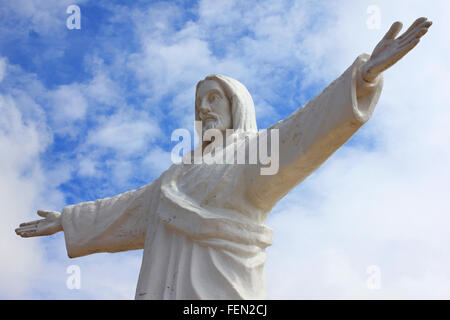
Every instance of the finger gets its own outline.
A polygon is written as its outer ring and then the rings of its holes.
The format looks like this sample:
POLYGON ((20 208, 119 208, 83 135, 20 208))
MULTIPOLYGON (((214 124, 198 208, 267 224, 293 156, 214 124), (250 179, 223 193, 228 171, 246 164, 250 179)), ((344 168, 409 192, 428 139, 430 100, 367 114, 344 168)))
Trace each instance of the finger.
POLYGON ((60 213, 56 211, 42 210, 38 210, 37 213, 38 215, 47 219, 55 218, 59 216, 60 214, 60 213))
POLYGON ((37 225, 38 222, 42 220, 34 220, 34 221, 22 223, 18 226, 21 227, 33 225, 37 225))
POLYGON ((416 38, 420 38, 428 32, 428 28, 423 28, 421 29, 420 29, 414 37, 416 38))
POLYGON ((28 230, 22 230, 16 229, 15 231, 17 235, 24 237, 26 235, 34 235, 36 234, 36 230, 32 229, 28 230))
POLYGON ((425 25, 411 33, 409 36, 401 40, 399 44, 402 45, 411 41, 417 38, 420 38, 428 32, 429 26, 431 26, 431 24, 425 24, 425 25))
POLYGON ((399 40, 403 40, 412 36, 413 36, 419 32, 424 29, 428 29, 432 24, 432 21, 425 21, 423 22, 415 27, 415 28, 407 33, 406 32, 401 36, 397 39, 399 40))
POLYGON ((24 237, 25 238, 36 236, 36 232, 32 231, 34 232, 25 232, 20 234, 20 236, 24 237))
POLYGON ((50 212, 45 210, 38 210, 37 213, 38 215, 44 218, 48 218, 47 217, 50 212))
POLYGON ((37 229, 37 227, 21 227, 23 228, 19 228, 15 229, 16 233, 20 233, 32 231, 36 231, 37 229))
POLYGON ((420 39, 415 39, 410 42, 405 44, 400 47, 399 48, 400 51, 402 56, 404 55, 413 49, 420 41, 420 39))
POLYGON ((48 219, 49 218, 56 218, 61 215, 59 212, 55 211, 49 211, 48 219))
POLYGON ((25 230, 36 229, 37 227, 37 225, 29 225, 31 226, 27 226, 16 228, 19 230, 25 230))
POLYGON ((426 21, 427 21, 427 18, 425 17, 421 17, 417 19, 416 19, 414 23, 410 26, 406 32, 410 31, 417 26, 426 21))
POLYGON ((407 37, 417 29, 418 29, 427 24, 431 22, 426 19, 427 18, 418 18, 408 29, 408 30, 403 33, 398 39, 402 39, 407 37))
POLYGON ((399 45, 399 49, 403 49, 410 46, 411 43, 418 42, 420 41, 420 38, 413 38, 408 42, 406 42, 400 46, 399 45))
POLYGON ((383 39, 394 39, 398 34, 402 28, 402 26, 403 26, 401 22, 397 21, 398 22, 393 23, 391 27, 387 33, 385 35, 383 39))
POLYGON ((429 27, 433 24, 432 23, 431 21, 428 21, 422 25, 417 31, 413 33, 415 38, 419 38, 421 37, 428 32, 429 27))
POLYGON ((411 34, 415 34, 419 32, 420 30, 427 29, 432 25, 432 22, 430 21, 426 21, 416 27, 412 32, 411 30, 411 34))

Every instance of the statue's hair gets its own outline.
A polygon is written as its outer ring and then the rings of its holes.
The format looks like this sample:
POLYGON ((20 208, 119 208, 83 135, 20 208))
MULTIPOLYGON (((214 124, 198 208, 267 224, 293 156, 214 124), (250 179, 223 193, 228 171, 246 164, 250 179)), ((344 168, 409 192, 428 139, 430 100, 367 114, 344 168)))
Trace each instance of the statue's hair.
MULTIPOLYGON (((216 74, 207 76, 204 80, 198 82, 196 88, 196 102, 197 100, 197 94, 199 86, 206 80, 215 80, 220 86, 229 100, 231 105, 233 128, 235 130, 250 132, 257 132, 257 127, 254 104, 251 95, 243 84, 232 78, 223 75, 216 74)), ((200 122, 199 114, 197 108, 197 102, 195 105, 195 120, 200 122)))

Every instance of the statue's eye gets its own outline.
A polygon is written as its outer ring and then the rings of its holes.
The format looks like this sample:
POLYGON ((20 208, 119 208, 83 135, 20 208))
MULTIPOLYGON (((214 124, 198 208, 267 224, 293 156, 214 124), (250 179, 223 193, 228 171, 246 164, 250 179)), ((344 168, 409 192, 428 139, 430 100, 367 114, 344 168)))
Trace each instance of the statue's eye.
POLYGON ((209 98, 209 102, 211 102, 211 103, 216 101, 218 97, 218 95, 216 94, 212 94, 209 98))

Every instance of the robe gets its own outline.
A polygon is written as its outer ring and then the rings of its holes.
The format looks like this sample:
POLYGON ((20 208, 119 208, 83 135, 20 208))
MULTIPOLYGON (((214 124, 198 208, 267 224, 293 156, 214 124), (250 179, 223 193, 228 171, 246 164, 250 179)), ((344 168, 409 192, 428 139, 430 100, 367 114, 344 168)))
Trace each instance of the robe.
MULTIPOLYGON (((142 262, 135 299, 266 299, 266 289, 264 267, 266 257, 265 248, 271 245, 273 240, 273 230, 266 225, 267 216, 278 201, 316 169, 354 134, 371 116, 380 95, 383 81, 380 75, 374 83, 368 83, 361 79, 360 67, 370 56, 363 54, 337 79, 318 95, 287 118, 256 134, 265 134, 271 129, 279 129, 279 172, 274 175, 260 175, 260 164, 174 164, 152 183, 141 188, 109 198, 67 206, 62 210, 62 222, 68 255, 72 258, 100 252, 114 252, 144 248, 142 262)), ((236 141, 236 145, 246 142, 236 141)))

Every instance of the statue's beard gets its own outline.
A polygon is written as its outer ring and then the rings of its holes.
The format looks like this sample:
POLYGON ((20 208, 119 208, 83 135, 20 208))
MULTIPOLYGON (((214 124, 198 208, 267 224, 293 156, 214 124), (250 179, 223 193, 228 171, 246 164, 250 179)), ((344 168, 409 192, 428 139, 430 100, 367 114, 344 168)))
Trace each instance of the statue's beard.
POLYGON ((209 119, 205 121, 203 125, 203 130, 205 131, 211 129, 216 129, 218 124, 218 121, 214 119, 209 119))

